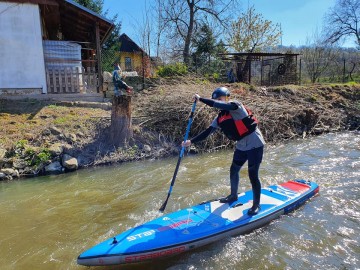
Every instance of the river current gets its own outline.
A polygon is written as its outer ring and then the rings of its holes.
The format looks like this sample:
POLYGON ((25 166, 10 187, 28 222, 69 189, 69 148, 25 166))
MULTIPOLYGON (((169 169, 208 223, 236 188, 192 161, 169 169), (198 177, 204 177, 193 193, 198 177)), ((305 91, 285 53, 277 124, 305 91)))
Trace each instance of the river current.
MULTIPOLYGON (((149 264, 124 266, 96 267, 90 269, 232 269, 360 269, 360 132, 343 132, 302 139, 274 146, 267 145, 260 173, 263 187, 293 179, 306 179, 317 182, 321 192, 296 211, 284 216, 249 234, 225 239, 185 254, 149 264)), ((136 162, 107 167, 93 168, 56 176, 47 176, 18 181, 0 182, 0 270, 24 270, 89 269, 76 265, 76 258, 84 250, 123 231, 162 215, 158 210, 166 197, 177 160, 176 156, 170 159, 136 162)), ((174 211, 207 200, 227 195, 229 191, 229 170, 233 151, 218 152, 184 157, 165 212, 174 211)), ((250 189, 246 166, 241 171, 239 192, 250 189)))

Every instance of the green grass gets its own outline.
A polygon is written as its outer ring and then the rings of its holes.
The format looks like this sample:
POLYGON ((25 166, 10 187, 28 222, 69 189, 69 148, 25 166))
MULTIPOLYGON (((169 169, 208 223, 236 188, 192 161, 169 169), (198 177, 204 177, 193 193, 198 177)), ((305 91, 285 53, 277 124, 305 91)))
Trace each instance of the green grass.
POLYGON ((54 124, 57 125, 63 125, 69 123, 71 120, 67 117, 58 117, 60 118, 56 118, 54 121, 54 124))

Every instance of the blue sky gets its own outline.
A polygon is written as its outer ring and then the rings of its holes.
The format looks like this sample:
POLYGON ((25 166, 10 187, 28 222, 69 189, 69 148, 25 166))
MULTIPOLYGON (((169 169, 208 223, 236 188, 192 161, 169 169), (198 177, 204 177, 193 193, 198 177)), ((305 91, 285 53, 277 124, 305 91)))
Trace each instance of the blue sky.
MULTIPOLYGON (((295 46, 305 45, 307 36, 311 36, 316 29, 321 30, 324 16, 329 9, 335 5, 336 0, 242 0, 242 10, 246 10, 248 5, 254 5, 256 12, 262 14, 264 18, 270 20, 274 23, 280 23, 283 31, 282 44, 286 46, 294 45, 295 46)), ((141 21, 145 10, 146 2, 148 6, 150 0, 104 0, 104 10, 109 9, 110 15, 118 14, 118 18, 122 23, 122 31, 129 35, 134 41, 139 42, 135 27, 137 21, 141 21)), ((343 45, 347 47, 354 47, 353 41, 348 41, 343 45)))

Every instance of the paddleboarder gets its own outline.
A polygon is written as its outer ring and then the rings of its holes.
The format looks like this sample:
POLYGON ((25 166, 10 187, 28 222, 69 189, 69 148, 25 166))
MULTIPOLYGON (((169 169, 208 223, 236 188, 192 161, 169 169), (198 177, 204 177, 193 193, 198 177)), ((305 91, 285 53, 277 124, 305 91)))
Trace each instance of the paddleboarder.
POLYGON ((208 128, 193 138, 182 143, 182 145, 187 147, 193 144, 203 140, 219 129, 231 140, 236 141, 236 148, 234 152, 233 159, 230 169, 230 183, 231 193, 226 197, 219 200, 223 203, 232 203, 238 199, 239 171, 246 161, 248 161, 248 173, 253 192, 253 205, 248 211, 248 215, 256 215, 260 209, 260 204, 261 184, 259 178, 259 170, 262 159, 265 142, 261 133, 257 125, 258 121, 248 109, 240 102, 236 100, 229 100, 230 92, 226 87, 219 87, 213 91, 211 99, 203 98, 196 94, 194 98, 211 107, 221 110, 208 128))

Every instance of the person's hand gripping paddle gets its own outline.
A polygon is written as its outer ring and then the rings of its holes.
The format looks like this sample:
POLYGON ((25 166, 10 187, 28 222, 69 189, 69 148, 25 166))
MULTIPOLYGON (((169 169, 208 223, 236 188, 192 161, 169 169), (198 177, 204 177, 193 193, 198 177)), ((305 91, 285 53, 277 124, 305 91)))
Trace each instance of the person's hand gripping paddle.
MULTIPOLYGON (((185 145, 183 145, 181 149, 179 157, 177 163, 172 179, 169 190, 167 196, 167 197, 163 204, 159 210, 159 211, 163 212, 165 210, 167 203, 172 191, 175 181, 179 167, 180 163, 185 151, 185 145)), ((189 133, 193 118, 196 106, 197 100, 199 99, 195 98, 194 103, 193 102, 191 113, 188 122, 185 135, 184 138, 184 142, 186 142, 188 138, 189 133)))

